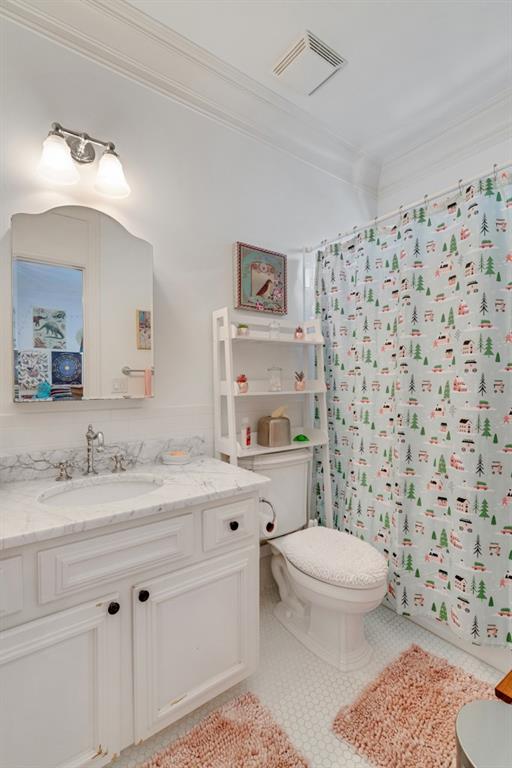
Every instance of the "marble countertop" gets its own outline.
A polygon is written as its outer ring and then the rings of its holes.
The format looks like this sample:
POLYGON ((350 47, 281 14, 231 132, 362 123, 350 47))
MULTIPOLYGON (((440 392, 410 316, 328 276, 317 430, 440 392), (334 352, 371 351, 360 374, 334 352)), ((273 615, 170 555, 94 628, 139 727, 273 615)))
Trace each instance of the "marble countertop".
MULTIPOLYGON (((0 552, 18 546, 91 530, 123 522, 142 519, 157 514, 254 491, 269 482, 268 478, 209 457, 198 457, 188 464, 179 466, 148 465, 120 474, 106 474, 108 478, 115 481, 131 474, 141 477, 157 476, 161 484, 149 493, 120 501, 84 506, 52 507, 39 500, 42 495, 72 487, 73 481, 58 483, 51 479, 11 482, 0 486, 0 552)), ((106 475, 99 475, 85 478, 75 478, 82 483, 93 484, 106 475)))

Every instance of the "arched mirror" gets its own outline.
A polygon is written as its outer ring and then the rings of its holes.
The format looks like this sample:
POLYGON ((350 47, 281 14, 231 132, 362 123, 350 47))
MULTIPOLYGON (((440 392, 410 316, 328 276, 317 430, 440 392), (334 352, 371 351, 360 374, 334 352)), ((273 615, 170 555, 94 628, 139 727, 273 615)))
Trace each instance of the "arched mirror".
POLYGON ((63 206, 38 215, 16 214, 12 217, 13 329, 13 394, 15 402, 134 398, 150 397, 153 392, 153 274, 151 245, 129 233, 119 222, 97 210, 76 206, 63 206))

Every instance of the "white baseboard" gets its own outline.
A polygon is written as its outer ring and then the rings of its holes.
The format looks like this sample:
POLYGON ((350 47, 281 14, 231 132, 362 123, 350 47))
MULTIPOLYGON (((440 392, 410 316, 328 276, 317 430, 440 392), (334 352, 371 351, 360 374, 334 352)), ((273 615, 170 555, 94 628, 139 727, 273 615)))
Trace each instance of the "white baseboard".
MULTIPOLYGON (((468 642, 457 636, 447 627, 445 627, 429 619, 418 616, 406 616, 406 618, 425 629, 485 663, 497 669, 502 672, 508 672, 512 666, 512 652, 506 648, 502 647, 484 646, 478 646, 468 642)), ((387 609, 395 613, 393 609, 386 605, 387 609)))

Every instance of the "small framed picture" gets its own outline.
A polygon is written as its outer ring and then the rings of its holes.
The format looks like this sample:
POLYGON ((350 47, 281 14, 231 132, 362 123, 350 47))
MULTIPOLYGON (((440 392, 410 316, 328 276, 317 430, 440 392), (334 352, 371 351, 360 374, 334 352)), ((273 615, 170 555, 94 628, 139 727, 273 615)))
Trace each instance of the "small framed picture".
POLYGON ((138 350, 152 350, 152 336, 151 311, 147 310, 142 310, 136 309, 136 345, 138 350))
POLYGON ((286 255, 237 241, 235 248, 235 308, 281 315, 287 314, 287 259, 286 255))

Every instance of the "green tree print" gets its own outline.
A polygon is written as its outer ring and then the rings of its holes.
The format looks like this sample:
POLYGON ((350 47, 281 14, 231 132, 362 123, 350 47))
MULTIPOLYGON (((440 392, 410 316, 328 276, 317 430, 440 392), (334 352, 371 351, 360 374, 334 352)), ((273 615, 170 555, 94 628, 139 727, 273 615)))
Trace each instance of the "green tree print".
POLYGON ((488 417, 486 417, 484 421, 484 423, 483 428, 481 433, 483 437, 490 438, 491 436, 491 423, 488 417))
MULTIPOLYGON (((456 207, 447 211, 443 202, 428 214, 424 206, 405 213, 403 225, 407 230, 369 223, 356 237, 319 250, 315 302, 326 340, 326 370, 334 518, 338 527, 372 544, 387 555, 395 597, 389 599, 399 613, 426 614, 434 603, 434 615, 458 634, 475 643, 512 646, 510 619, 500 614, 504 593, 499 581, 512 566, 506 528, 511 508, 506 502, 510 486, 509 457, 510 423, 503 421, 510 407, 509 369, 512 359, 505 339, 512 314, 511 264, 506 255, 512 252, 512 226, 508 222, 512 193, 512 174, 497 181, 484 179, 468 186, 456 207)), ((326 480, 320 459, 315 460, 318 519, 324 520, 322 489, 326 480)))

